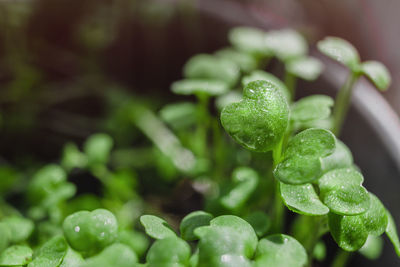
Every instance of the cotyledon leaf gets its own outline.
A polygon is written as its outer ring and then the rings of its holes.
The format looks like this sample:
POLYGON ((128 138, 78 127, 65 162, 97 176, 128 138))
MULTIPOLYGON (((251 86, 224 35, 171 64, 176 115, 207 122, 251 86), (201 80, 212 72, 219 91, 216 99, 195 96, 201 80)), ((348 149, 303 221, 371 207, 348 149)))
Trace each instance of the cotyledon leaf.
POLYGON ((228 92, 229 88, 227 83, 218 80, 204 79, 187 79, 183 80, 177 81, 171 85, 171 89, 175 94, 186 95, 201 95, 214 96, 221 95, 228 92))
POLYGON ((298 213, 308 215, 324 215, 329 212, 329 208, 322 203, 319 198, 312 185, 313 184, 296 185, 292 185, 288 184, 280 183, 280 190, 282 198, 284 202, 288 207, 290 209, 298 213))
POLYGON ((2 252, 0 254, 0 266, 20 266, 28 264, 32 259, 32 255, 33 253, 32 249, 26 246, 16 245, 9 247, 2 252))
POLYGON ((221 58, 228 59, 234 62, 242 71, 247 73, 257 68, 257 61, 253 55, 237 50, 230 48, 226 48, 220 50, 215 53, 215 55, 221 58))
POLYGON ((177 237, 171 237, 173 236, 158 240, 150 247, 150 248, 146 256, 146 259, 150 266, 170 266, 167 264, 171 263, 182 264, 180 265, 170 265, 173 266, 187 266, 190 259, 190 253, 191 255, 190 247, 185 241, 177 237))
POLYGON ((353 158, 352 154, 350 150, 343 142, 338 139, 336 139, 336 147, 333 153, 326 157, 322 158, 322 168, 323 172, 326 172, 335 169, 350 167, 353 165, 353 158))
POLYGON ((284 152, 283 161, 277 165, 274 171, 274 176, 283 183, 292 184, 306 184, 319 178, 322 170, 321 165, 321 158, 331 154, 335 148, 335 137, 330 131, 316 128, 311 128, 301 132, 292 138, 289 142, 286 151, 284 152))
POLYGON ((331 235, 339 246, 343 249, 347 251, 355 251, 359 249, 363 246, 366 241, 368 237, 368 232, 361 217, 362 216, 345 216, 339 215, 332 213, 328 213, 328 223, 331 235))
POLYGON ((264 212, 260 211, 256 211, 247 215, 247 216, 243 218, 252 226, 256 233, 258 237, 260 237, 267 233, 271 225, 271 220, 269 216, 264 212))
POLYGON ((321 73, 323 69, 323 64, 317 59, 313 57, 299 57, 301 58, 296 58, 286 63, 286 68, 288 72, 300 78, 305 80, 312 81, 318 78, 318 77, 321 73))
POLYGON ((244 87, 251 82, 259 80, 265 80, 273 83, 280 89, 282 94, 284 95, 286 99, 290 99, 290 93, 287 88, 286 86, 279 78, 272 74, 268 72, 261 70, 255 70, 248 75, 243 77, 242 80, 242 84, 244 87))
POLYGON ((299 100, 292 106, 291 111, 291 120, 295 122, 305 122, 324 119, 329 117, 331 113, 331 109, 333 106, 334 102, 332 98, 328 96, 324 95, 313 95, 311 96, 305 97, 299 100))
POLYGON ((282 30, 275 30, 267 32, 265 39, 266 46, 272 51, 276 57, 285 62, 285 61, 305 55, 308 51, 308 46, 306 41, 301 34, 293 30, 289 29, 282 30))
POLYGON ((61 264, 68 250, 68 246, 66 240, 61 236, 56 236, 48 241, 35 253, 34 260, 29 263, 28 267, 39 267, 58 266, 61 264))
POLYGON ((267 266, 282 267, 303 267, 307 262, 307 255, 306 251, 302 245, 294 238, 287 235, 281 234, 275 234, 260 240, 257 249, 255 257, 255 261, 254 266, 257 267, 267 266))
POLYGON ((327 37, 317 43, 317 47, 320 52, 333 59, 347 66, 353 71, 359 71, 360 59, 358 52, 354 46, 347 41, 341 38, 335 37, 327 37))
POLYGON ((370 203, 369 207, 364 213, 360 215, 362 218, 367 231, 371 235, 378 236, 382 235, 385 231, 387 227, 388 223, 388 217, 385 208, 379 199, 373 194, 369 192, 370 203))
POLYGON ((184 77, 188 79, 203 79, 218 80, 224 82, 230 86, 234 85, 237 81, 240 73, 239 68, 233 61, 218 57, 213 55, 205 54, 198 54, 189 59, 185 65, 183 69, 184 77))
POLYGON ((152 215, 144 215, 140 217, 140 221, 141 223, 144 227, 147 234, 152 237, 156 239, 162 239, 171 236, 176 236, 176 234, 171 228, 165 220, 156 216, 152 215))
POLYGON ((388 236, 392 243, 395 250, 395 251, 399 258, 400 256, 400 243, 396 227, 396 225, 392 216, 388 210, 386 210, 388 219, 388 223, 385 231, 387 236, 388 236))
POLYGON ((370 207, 370 199, 367 190, 361 185, 363 181, 363 176, 357 171, 352 168, 342 168, 333 170, 326 173, 319 179, 320 196, 324 204, 328 206, 333 213, 344 215, 356 215, 364 212, 370 207))
POLYGON ((369 235, 367 240, 363 246, 364 247, 360 248, 358 252, 370 260, 374 260, 379 258, 382 253, 383 247, 383 241, 382 237, 378 236, 369 235))
POLYGON ((244 52, 258 56, 270 56, 271 52, 266 45, 265 40, 266 33, 263 31, 258 29, 247 27, 237 27, 230 30, 228 37, 231 44, 237 49, 244 52))
POLYGON ((184 240, 190 240, 188 241, 196 240, 197 238, 194 234, 194 230, 199 227, 203 226, 208 225, 213 218, 213 216, 209 213, 202 211, 194 211, 185 216, 182 220, 180 225, 180 229, 181 235, 184 240))
POLYGON ((382 91, 386 91, 390 85, 391 83, 391 77, 389 72, 387 68, 381 63, 377 61, 366 61, 362 63, 361 67, 362 71, 366 76, 378 89, 382 91))
POLYGON ((266 152, 274 149, 281 139, 287 128, 289 116, 289 108, 286 100, 280 92, 281 90, 273 83, 266 81, 255 81, 250 83, 244 88, 243 99, 239 102, 228 105, 221 111, 221 122, 225 130, 240 144, 250 150, 261 152, 266 152))
POLYGON ((240 167, 235 169, 232 175, 235 186, 225 195, 221 199, 221 204, 228 209, 235 210, 243 206, 248 198, 249 198, 252 192, 256 189, 258 182, 258 175, 253 169, 246 167, 240 167))

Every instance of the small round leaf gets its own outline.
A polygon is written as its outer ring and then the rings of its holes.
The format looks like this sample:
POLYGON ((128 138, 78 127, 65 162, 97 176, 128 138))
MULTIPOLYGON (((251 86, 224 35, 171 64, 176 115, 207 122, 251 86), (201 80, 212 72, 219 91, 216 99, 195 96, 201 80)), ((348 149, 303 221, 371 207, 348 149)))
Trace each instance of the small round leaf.
POLYGON ((363 74, 365 74, 368 79, 380 90, 382 91, 386 91, 390 85, 391 83, 391 78, 390 73, 386 67, 381 63, 376 61, 364 61, 361 66, 363 74))
POLYGON ((237 49, 244 52, 258 56, 268 56, 272 53, 267 47, 265 42, 265 38, 266 34, 264 31, 258 29, 247 27, 237 27, 230 30, 229 35, 229 40, 232 45, 237 49))
POLYGON ((213 217, 212 215, 206 212, 202 211, 194 211, 189 214, 183 218, 180 225, 180 229, 181 235, 184 240, 192 241, 197 239, 197 238, 194 234, 194 230, 199 227, 209 225, 210 221, 214 218, 213 217))
POLYGON ((302 35, 295 31, 290 29, 270 31, 266 34, 265 40, 266 46, 272 51, 276 57, 285 62, 291 59, 304 56, 308 51, 308 46, 306 41, 302 35))
POLYGON ((353 165, 353 158, 352 154, 350 150, 343 142, 338 139, 336 139, 336 147, 333 153, 326 157, 322 158, 322 168, 323 172, 326 172, 335 169, 350 167, 353 165))
POLYGON ((67 242, 65 241, 64 237, 60 236, 56 236, 48 241, 35 253, 35 257, 33 261, 29 263, 28 267, 39 267, 58 266, 61 264, 67 252, 68 248, 67 242))
POLYGON ((383 248, 383 240, 380 236, 376 236, 370 235, 365 243, 361 249, 360 247, 359 253, 361 254, 370 260, 374 260, 379 258, 381 256, 383 248))
POLYGON ((388 217, 385 208, 381 202, 374 194, 370 193, 369 192, 370 203, 369 207, 361 216, 365 225, 366 229, 370 235, 378 236, 382 235, 385 231, 388 223, 388 217))
POLYGON ((189 261, 191 252, 188 244, 183 240, 177 237, 170 236, 163 239, 157 240, 150 248, 147 254, 146 259, 150 266, 166 266, 163 264, 170 263, 174 263, 181 264, 186 267, 189 261))
POLYGON ((286 68, 288 72, 300 78, 308 81, 312 81, 318 78, 318 77, 321 73, 323 69, 323 66, 321 62, 317 59, 313 57, 301 57, 289 61, 286 65, 286 68))
POLYGON ((301 122, 300 123, 317 120, 321 120, 329 117, 331 113, 331 109, 333 106, 334 102, 332 98, 328 96, 324 95, 313 95, 311 96, 305 97, 299 100, 292 106, 291 111, 291 120, 297 123, 301 122))
POLYGON ((292 185, 288 184, 280 183, 280 189, 281 195, 284 201, 288 208, 298 213, 306 215, 324 215, 329 212, 329 208, 322 203, 319 198, 312 185, 311 184, 297 185, 292 185))
POLYGON ((271 225, 271 220, 269 216, 264 212, 260 211, 256 211, 247 215, 244 219, 252 226, 256 233, 258 237, 260 237, 267 233, 271 225))
POLYGON ((152 215, 144 215, 140 217, 140 221, 141 223, 144 227, 147 234, 152 237, 156 239, 161 239, 172 236, 176 237, 176 234, 171 228, 166 221, 156 216, 152 215))
POLYGON ((220 57, 221 58, 233 61, 242 71, 247 73, 257 68, 257 60, 250 54, 230 48, 226 48, 216 52, 216 56, 220 57))
POLYGON ((290 99, 290 94, 286 86, 279 78, 272 74, 271 73, 260 70, 255 70, 248 75, 243 77, 242 80, 242 84, 244 87, 251 82, 259 80, 265 80, 275 84, 281 91, 281 93, 287 98, 285 99, 290 99))
POLYGON ((214 96, 221 95, 227 92, 229 88, 225 82, 217 80, 185 79, 187 80, 182 80, 174 82, 171 86, 171 90, 176 94, 185 95, 203 95, 214 96))
POLYGON ((353 71, 358 71, 360 63, 360 58, 358 53, 355 47, 347 41, 343 39, 336 37, 326 37, 326 38, 318 42, 317 46, 320 52, 333 59, 347 66, 353 71))
POLYGON ((32 259, 32 255, 33 253, 32 249, 26 246, 23 246, 15 245, 8 248, 1 253, 0 254, 0 266, 20 266, 28 264, 32 259))

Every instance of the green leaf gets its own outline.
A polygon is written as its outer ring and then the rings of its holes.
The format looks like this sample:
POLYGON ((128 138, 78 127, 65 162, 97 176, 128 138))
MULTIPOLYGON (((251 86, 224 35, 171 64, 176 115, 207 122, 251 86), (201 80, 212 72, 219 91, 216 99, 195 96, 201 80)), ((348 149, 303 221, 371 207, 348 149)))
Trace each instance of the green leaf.
POLYGON ((85 263, 78 266, 83 267, 107 267, 111 266, 126 267, 135 267, 138 260, 137 255, 126 245, 117 243, 111 245, 107 247, 99 254, 93 257, 87 259, 85 263))
POLYGON ((359 249, 363 246, 366 241, 368 237, 368 232, 364 224, 363 220, 361 216, 345 216, 339 215, 332 213, 328 213, 328 222, 331 234, 334 239, 339 246, 343 249, 350 252, 355 251, 359 249))
POLYGON ((118 242, 127 245, 140 257, 146 252, 149 246, 149 240, 145 234, 131 230, 124 230, 119 232, 118 242))
POLYGON ((147 254, 146 259, 150 266, 166 266, 163 264, 172 263, 177 263, 183 266, 187 266, 188 265, 191 253, 190 246, 183 240, 175 236, 171 236, 163 239, 157 240, 150 248, 147 254))
POLYGON ((288 118, 289 110, 287 102, 280 92, 281 90, 273 83, 266 81, 256 81, 248 84, 244 89, 243 99, 239 102, 228 105, 222 110, 221 117, 222 124, 225 129, 236 141, 247 149, 260 152, 264 152, 272 150, 278 144, 285 132, 288 124, 288 118))
POLYGON ((260 211, 256 211, 247 215, 244 219, 252 226, 258 237, 260 237, 267 233, 271 225, 271 220, 269 216, 264 212, 260 211))
POLYGON ((25 265, 29 263, 32 259, 32 255, 33 253, 32 249, 26 246, 22 246, 16 245, 10 247, 3 251, 0 255, 0 266, 16 266, 25 265))
POLYGON ((286 65, 286 67, 287 71, 295 76, 305 80, 310 81, 316 80, 323 70, 323 64, 317 58, 311 57, 300 57, 289 61, 286 65))
POLYGON ((230 210, 236 210, 241 208, 249 198, 256 188, 257 187, 259 178, 257 173, 253 169, 246 167, 239 167, 234 170, 232 175, 233 179, 234 187, 225 195, 221 198, 221 204, 226 208, 230 210))
POLYGON ((280 183, 280 191, 284 202, 288 207, 290 209, 298 213, 306 215, 324 215, 329 212, 329 208, 322 203, 319 198, 312 185, 313 184, 296 185, 292 185, 288 184, 280 183))
POLYGON ((233 61, 225 59, 219 58, 215 56, 207 54, 198 54, 189 59, 185 65, 183 69, 184 77, 188 79, 213 80, 217 80, 223 82, 229 86, 233 86, 237 81, 239 77, 240 73, 239 68, 233 61))
POLYGON ((33 261, 29 263, 28 267, 40 267, 59 266, 62 262, 67 252, 68 247, 67 243, 64 238, 65 237, 60 236, 56 236, 47 242, 35 253, 33 261))
POLYGON ((359 253, 361 254, 370 260, 374 260, 379 258, 382 253, 383 247, 383 239, 379 236, 375 236, 369 235, 366 242, 361 249, 360 247, 359 253))
POLYGON ((263 266, 286 267, 302 267, 306 265, 307 261, 307 255, 306 251, 302 245, 295 239, 287 235, 281 234, 275 234, 262 239, 259 242, 256 253, 254 266, 259 267, 263 266))
POLYGON ((347 41, 343 39, 336 37, 328 37, 318 42, 317 46, 320 52, 333 59, 345 65, 350 68, 354 72, 358 72, 360 67, 360 58, 358 53, 355 47, 347 41))
POLYGON ((374 194, 370 193, 369 194, 370 204, 368 209, 362 214, 361 215, 362 218, 367 231, 371 235, 378 236, 382 235, 385 231, 388 224, 388 217, 385 208, 381 202, 374 194))
POLYGON ((325 205, 329 207, 332 212, 343 215, 356 215, 364 212, 370 207, 370 198, 366 189, 361 185, 363 181, 363 176, 357 171, 351 168, 334 169, 326 173, 319 179, 320 196, 325 205))
POLYGON ((166 221, 156 216, 152 215, 144 215, 140 217, 140 221, 141 223, 144 227, 147 234, 152 237, 156 239, 161 239, 172 236, 176 236, 176 234, 171 228, 166 221))
POLYGON ((69 171, 75 168, 84 168, 87 164, 87 158, 85 154, 80 151, 79 150, 77 146, 73 143, 68 143, 64 146, 63 150, 61 164, 65 169, 69 171))
POLYGON ((308 46, 306 40, 297 32, 293 30, 289 29, 285 29, 283 30, 276 30, 268 32, 265 39, 266 45, 273 52, 276 57, 285 62, 294 58, 301 57, 308 53, 308 46))
MULTIPOLYGON (((224 215, 213 219, 210 223, 210 226, 205 226, 195 229, 195 235, 200 238, 200 243, 206 247, 207 244, 215 248, 207 248, 207 251, 215 255, 234 254, 242 254, 249 258, 251 258, 256 248, 258 239, 251 225, 239 217, 231 215, 224 215), (221 245, 226 247, 217 248, 221 245), (215 254, 212 250, 216 249, 215 254), (226 246, 222 244, 227 244, 226 246), (215 244, 211 243, 215 242, 215 244)), ((203 255, 200 248, 200 259, 203 255)))
POLYGON ((333 153, 326 157, 322 158, 322 168, 323 172, 326 172, 335 169, 350 167, 353 165, 353 158, 352 154, 350 150, 343 142, 338 139, 336 139, 336 147, 333 153))
POLYGON ((116 217, 110 211, 103 209, 97 209, 91 212, 87 211, 80 211, 66 217, 63 223, 63 229, 65 237, 72 248, 78 251, 98 251, 111 244, 117 239, 118 229, 118 225, 116 217))
POLYGON ((244 52, 258 56, 268 56, 272 53, 267 47, 265 42, 265 38, 266 34, 264 31, 258 29, 247 27, 237 27, 230 30, 228 37, 231 44, 237 49, 244 52))
POLYGON ((89 165, 94 166, 92 165, 107 164, 111 150, 113 146, 113 139, 109 135, 102 133, 98 133, 90 136, 85 142, 83 146, 83 150, 87 156, 89 165))
POLYGON ((201 95, 216 96, 224 94, 230 89, 225 82, 216 80, 186 79, 187 80, 182 80, 174 82, 171 86, 171 90, 176 94, 185 95, 201 95))
POLYGON ((313 95, 311 96, 305 97, 299 100, 292 106, 291 111, 291 120, 295 122, 300 123, 311 121, 324 119, 329 117, 331 113, 331 109, 334 105, 334 101, 331 97, 324 95, 313 95))
POLYGON ((242 80, 242 84, 244 87, 251 82, 259 80, 265 80, 275 84, 280 90, 283 95, 284 95, 286 99, 290 99, 290 93, 287 88, 285 84, 277 77, 271 73, 260 70, 255 70, 248 75, 243 77, 242 80))
POLYGON ((225 94, 217 97, 216 102, 215 101, 216 106, 220 111, 226 106, 233 103, 238 102, 242 99, 242 93, 238 91, 234 90, 232 90, 225 94))
POLYGON ((78 253, 70 248, 68 248, 67 252, 60 266, 61 267, 73 267, 82 266, 80 265, 84 263, 84 260, 82 256, 78 253))
POLYGON ((216 52, 216 56, 220 58, 233 61, 242 71, 247 73, 257 68, 257 60, 251 55, 247 53, 240 51, 235 50, 231 48, 226 48, 216 52))
POLYGON ((0 222, 0 254, 3 250, 3 249, 7 248, 10 240, 10 231, 8 225, 2 222, 0 222))
POLYGON ((206 212, 202 211, 194 211, 185 216, 182 220, 180 225, 180 229, 181 235, 184 240, 191 241, 196 240, 197 238, 194 233, 194 230, 199 227, 209 225, 210 221, 214 218, 213 217, 212 215, 206 212))
POLYGON ((392 216, 388 210, 387 211, 388 223, 385 230, 386 234, 389 238, 392 243, 396 253, 400 258, 400 243, 399 238, 397 232, 396 225, 392 216))
POLYGON ((284 154, 283 161, 277 165, 274 171, 274 176, 283 183, 290 184, 306 184, 319 178, 321 173, 321 158, 331 154, 335 148, 335 136, 330 131, 322 129, 313 128, 302 131, 291 139, 284 154))
POLYGON ((30 237, 34 229, 34 225, 33 221, 30 220, 23 217, 18 217, 14 216, 12 217, 8 217, 3 219, 1 222, 7 226, 9 234, 9 241, 12 243, 19 243, 24 241, 30 237))
POLYGON ((195 125, 197 118, 197 108, 195 104, 190 102, 182 102, 180 103, 175 103, 166 105, 161 109, 159 113, 162 120, 168 124, 173 128, 178 130, 186 128, 195 125))
POLYGON ((386 67, 381 63, 377 61, 366 61, 362 63, 361 67, 362 71, 366 76, 378 89, 382 91, 386 91, 390 85, 391 83, 391 77, 390 73, 386 67))

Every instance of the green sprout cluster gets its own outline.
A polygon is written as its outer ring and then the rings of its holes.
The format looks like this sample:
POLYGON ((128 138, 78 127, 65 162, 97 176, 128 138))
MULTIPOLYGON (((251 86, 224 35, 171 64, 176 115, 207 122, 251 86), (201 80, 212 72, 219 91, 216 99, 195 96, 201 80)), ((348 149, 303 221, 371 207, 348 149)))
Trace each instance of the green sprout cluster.
POLYGON ((0 183, 0 266, 57 267, 161 266, 212 267, 256 266, 293 267, 311 266, 314 261, 323 261, 327 251, 322 237, 328 232, 340 248, 332 266, 345 266, 351 252, 357 251, 371 259, 379 257, 382 247, 381 235, 385 233, 392 242, 396 253, 400 258, 400 244, 393 218, 378 197, 365 188, 363 174, 355 164, 350 149, 338 138, 350 103, 352 88, 360 76, 365 75, 380 90, 386 90, 390 84, 390 74, 381 63, 374 61, 361 62, 356 49, 346 41, 335 37, 327 37, 316 45, 322 53, 348 67, 350 74, 335 100, 326 95, 314 95, 295 100, 296 80, 314 81, 323 70, 323 63, 308 55, 308 43, 298 32, 289 29, 265 32, 254 28, 239 27, 231 30, 228 36, 231 46, 209 54, 200 54, 189 59, 183 69, 183 79, 172 84, 171 91, 184 98, 193 95, 197 102, 186 101, 165 105, 156 115, 145 103, 132 99, 121 101, 111 116, 111 126, 115 128, 134 127, 150 145, 144 148, 120 147, 110 135, 102 133, 91 135, 81 147, 73 143, 65 144, 60 162, 46 165, 34 171, 29 170, 24 174, 10 167, 1 167, 0 176, 9 178, 0 183), (203 199, 203 208, 180 216, 162 210, 159 203, 169 198, 150 201, 141 190, 149 183, 151 188, 161 184, 160 194, 184 193, 181 186, 186 181, 203 199), (82 194, 70 177, 79 172, 92 176, 101 187, 100 195, 82 194), (23 192, 25 201, 20 210, 6 202, 7 191, 23 192), (281 79, 265 70, 271 60, 281 61, 285 73, 281 79), (296 213, 288 222, 286 211, 296 213), (152 175, 144 175, 149 169, 152 175))

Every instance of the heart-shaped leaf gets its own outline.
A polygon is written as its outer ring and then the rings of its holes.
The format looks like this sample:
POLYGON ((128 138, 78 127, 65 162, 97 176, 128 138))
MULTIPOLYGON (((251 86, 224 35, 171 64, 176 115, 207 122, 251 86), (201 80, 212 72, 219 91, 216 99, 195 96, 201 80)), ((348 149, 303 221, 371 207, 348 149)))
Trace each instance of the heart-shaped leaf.
POLYGON ((32 259, 32 255, 33 253, 32 249, 26 246, 22 246, 16 245, 8 248, 1 253, 0 254, 0 266, 20 266, 28 264, 32 259))
POLYGON ((87 162, 87 158, 85 154, 81 152, 75 144, 71 143, 67 143, 64 147, 63 152, 61 163, 61 164, 65 169, 69 171, 75 168, 83 168, 86 166, 87 162))
POLYGON ((288 123, 288 105, 284 97, 280 92, 281 90, 273 83, 266 81, 256 81, 250 83, 244 88, 243 99, 239 102, 230 104, 224 108, 221 114, 221 122, 226 131, 240 144, 250 150, 261 152, 266 152, 272 150, 278 144, 286 130, 288 123))
POLYGON ((151 246, 148 252, 146 257, 147 263, 151 266, 169 266, 165 264, 171 263, 182 264, 174 266, 187 266, 191 255, 190 246, 183 240, 177 237, 170 236, 166 238, 158 240, 151 246))
POLYGON ((245 203, 252 193, 256 188, 258 184, 258 175, 253 169, 245 167, 240 167, 235 169, 232 175, 235 186, 225 195, 221 199, 221 204, 226 208, 230 210, 236 210, 242 207, 245 203))
POLYGON ((195 79, 185 79, 187 80, 182 80, 174 82, 171 86, 171 90, 176 94, 185 95, 199 95, 214 96, 221 95, 227 92, 229 89, 228 85, 225 82, 217 80, 195 79))
POLYGON ((265 39, 266 33, 263 31, 258 29, 247 27, 237 27, 230 30, 229 35, 229 40, 232 45, 237 49, 244 52, 258 56, 268 56, 272 53, 267 47, 265 43, 265 39))
POLYGON ((273 51, 274 55, 282 61, 286 61, 294 58, 301 57, 308 52, 308 46, 306 40, 297 32, 293 30, 289 29, 285 29, 283 30, 279 30, 269 31, 266 36, 265 41, 266 45, 269 49, 269 50, 273 51))
POLYGON ((321 158, 331 154, 335 148, 335 137, 330 131, 322 129, 312 128, 303 131, 296 135, 289 141, 288 146, 284 154, 283 161, 277 165, 274 171, 274 176, 283 183, 290 184, 306 184, 319 178, 322 170, 321 165, 321 158))
POLYGON ((319 198, 312 184, 296 185, 292 185, 288 184, 280 183, 280 189, 281 195, 284 201, 288 208, 298 213, 308 215, 324 215, 329 212, 329 208, 322 203, 319 198))
POLYGON ((355 47, 347 41, 343 39, 336 37, 326 37, 326 38, 318 42, 317 46, 320 52, 333 59, 347 66, 353 71, 359 72, 360 65, 360 58, 358 53, 355 47))
POLYGON ((368 236, 367 240, 363 246, 358 252, 370 260, 375 260, 377 259, 381 256, 383 248, 383 239, 379 236, 375 236, 371 235, 369 236, 368 236))
POLYGON ((180 225, 180 229, 181 235, 184 240, 192 241, 197 239, 197 238, 194 234, 194 230, 199 227, 209 225, 210 221, 214 218, 213 217, 212 215, 206 212, 202 211, 194 211, 189 214, 183 218, 180 225))
POLYGON ((343 249, 347 251, 355 251, 359 249, 363 246, 366 241, 368 237, 368 232, 364 224, 363 220, 361 216, 345 216, 339 215, 332 213, 328 213, 328 222, 331 234, 334 239, 339 246, 343 249))
POLYGON ((245 217, 245 220, 252 226, 256 233, 258 237, 260 237, 264 235, 269 229, 271 225, 271 220, 269 216, 264 212, 260 211, 256 211, 249 214, 245 217))
POLYGON ((29 263, 28 267, 42 267, 55 266, 59 266, 63 260, 63 259, 67 252, 68 247, 67 243, 64 238, 65 237, 60 236, 56 236, 44 244, 42 246, 35 254, 33 261, 29 263))
POLYGON ((192 79, 218 80, 223 82, 230 86, 234 85, 237 81, 240 73, 239 68, 233 61, 216 57, 216 56, 205 54, 198 54, 189 59, 185 65, 183 69, 184 75, 185 78, 192 79))
MULTIPOLYGON (((218 255, 229 254, 235 254, 244 255, 249 258, 252 257, 256 248, 258 240, 256 233, 249 223, 239 217, 231 215, 224 215, 215 218, 210 222, 210 226, 204 226, 195 229, 195 233, 200 239, 202 244, 208 244, 213 242, 217 242, 211 246, 218 246, 224 244, 225 242, 229 242, 226 247, 218 249, 218 255)), ((201 249, 200 254, 201 256, 201 249)))
POLYGON ((140 221, 141 223, 144 227, 147 234, 152 237, 156 239, 161 239, 172 236, 176 237, 176 234, 171 228, 165 220, 156 216, 152 215, 144 215, 140 217, 140 221))
POLYGON ((353 164, 353 158, 352 154, 350 150, 343 142, 338 139, 336 139, 336 147, 333 153, 330 155, 326 157, 322 158, 322 168, 323 172, 326 172, 330 170, 348 167, 351 167, 353 164))
POLYGON ((388 219, 388 223, 385 230, 386 234, 389 238, 392 243, 396 253, 400 258, 400 243, 399 238, 397 232, 396 225, 392 216, 388 210, 386 210, 388 219))
POLYGON ((265 80, 273 83, 280 89, 282 94, 287 98, 285 99, 290 99, 290 94, 286 86, 279 78, 272 74, 271 73, 260 70, 255 70, 248 75, 243 77, 242 80, 242 84, 244 87, 251 82, 259 80, 265 80))
POLYGON ((333 106, 334 102, 332 98, 328 96, 324 95, 314 95, 306 97, 299 100, 292 106, 291 111, 291 120, 297 123, 302 123, 311 121, 324 119, 329 117, 331 113, 331 109, 333 106))
POLYGON ((296 58, 286 63, 286 67, 287 71, 295 76, 308 81, 312 81, 318 78, 318 77, 321 73, 323 69, 323 64, 317 59, 313 57, 299 57, 301 58, 296 58))
POLYGON ((325 205, 329 207, 332 212, 343 215, 356 215, 364 212, 370 207, 370 199, 367 190, 361 185, 363 181, 363 176, 357 171, 352 168, 342 168, 333 170, 326 173, 319 179, 320 196, 325 205))
POLYGON ((220 57, 221 58, 233 61, 242 71, 247 73, 257 68, 257 60, 250 54, 230 48, 226 48, 216 52, 216 56, 220 57))
POLYGON ((300 267, 304 266, 307 262, 307 255, 306 251, 302 245, 295 239, 287 235, 281 234, 277 234, 266 237, 260 240, 258 245, 255 257, 255 262, 254 266, 259 267, 263 266, 286 267, 300 267))
POLYGON ((372 82, 378 89, 382 91, 386 91, 390 85, 391 83, 391 77, 390 73, 386 67, 381 63, 377 61, 364 61, 361 66, 363 74, 365 74, 368 79, 372 81, 372 82))

